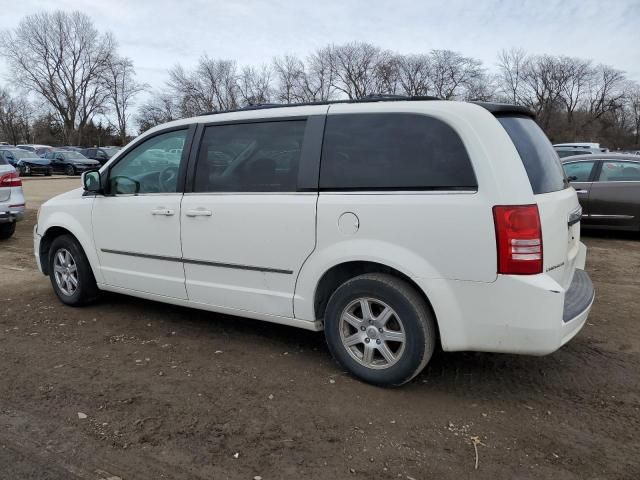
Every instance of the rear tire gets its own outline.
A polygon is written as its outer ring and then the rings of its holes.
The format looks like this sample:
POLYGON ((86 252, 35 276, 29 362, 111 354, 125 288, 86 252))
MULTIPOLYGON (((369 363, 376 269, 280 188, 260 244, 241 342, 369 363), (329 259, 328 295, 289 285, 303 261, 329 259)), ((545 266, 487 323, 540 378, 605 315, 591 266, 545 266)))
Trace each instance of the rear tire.
POLYGON ((422 296, 408 282, 388 274, 373 273, 359 276, 344 282, 330 297, 325 314, 325 337, 333 357, 354 376, 371 384, 388 387, 401 385, 409 381, 422 371, 432 356, 436 345, 436 333, 435 320, 430 308, 422 296))
POLYGON ((52 174, 53 173, 51 168, 50 168, 46 171, 45 176, 51 176, 52 174))
POLYGON ((64 170, 66 175, 69 176, 75 176, 76 174, 75 168, 71 165, 67 165, 64 170))
POLYGON ((0 226, 0 240, 8 239, 9 238, 14 234, 16 227, 16 222, 11 222, 9 223, 1 223, 0 226))
POLYGON ((53 240, 48 254, 48 273, 55 293, 64 304, 76 307, 88 304, 97 298, 99 291, 89 262, 81 246, 72 235, 61 235, 53 240))

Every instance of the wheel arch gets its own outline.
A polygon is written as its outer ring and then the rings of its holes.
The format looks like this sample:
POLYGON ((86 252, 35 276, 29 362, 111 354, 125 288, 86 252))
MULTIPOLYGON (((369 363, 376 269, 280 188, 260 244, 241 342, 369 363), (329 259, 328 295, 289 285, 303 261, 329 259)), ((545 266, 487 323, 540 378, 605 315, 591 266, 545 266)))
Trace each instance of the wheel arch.
POLYGON ((39 246, 39 258, 42 271, 45 275, 49 275, 49 256, 51 245, 55 239, 63 235, 68 235, 72 237, 78 242, 89 262, 89 264, 96 280, 98 279, 97 274, 99 273, 99 269, 95 268, 95 262, 96 260, 92 254, 91 250, 87 248, 86 241, 81 235, 77 235, 74 231, 65 226, 57 225, 52 225, 47 228, 42 236, 39 246))
POLYGON ((432 303, 427 294, 408 274, 386 264, 370 261, 353 260, 343 262, 335 265, 325 271, 320 278, 316 285, 313 298, 313 303, 314 319, 321 320, 324 316, 328 300, 336 289, 346 281, 357 276, 370 273, 385 273, 394 276, 403 280, 413 287, 420 296, 422 297, 434 318, 437 337, 436 341, 440 345, 440 331, 436 314, 432 303))

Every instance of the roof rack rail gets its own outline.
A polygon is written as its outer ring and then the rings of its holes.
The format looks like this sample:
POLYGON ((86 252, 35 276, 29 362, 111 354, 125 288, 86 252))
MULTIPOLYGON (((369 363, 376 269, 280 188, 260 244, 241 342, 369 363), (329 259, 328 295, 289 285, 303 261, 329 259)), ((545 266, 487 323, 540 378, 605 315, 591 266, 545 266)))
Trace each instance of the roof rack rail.
MULTIPOLYGON (((328 100, 324 101, 283 104, 266 103, 262 104, 251 104, 244 107, 228 110, 207 112, 200 114, 202 116, 256 110, 281 108, 301 106, 311 106, 341 104, 382 102, 391 101, 427 101, 442 100, 441 98, 432 96, 413 96, 375 93, 370 94, 358 99, 328 100)), ((534 113, 526 107, 515 105, 478 101, 471 101, 468 103, 473 103, 482 107, 494 114, 510 114, 523 115, 535 118, 534 113)))

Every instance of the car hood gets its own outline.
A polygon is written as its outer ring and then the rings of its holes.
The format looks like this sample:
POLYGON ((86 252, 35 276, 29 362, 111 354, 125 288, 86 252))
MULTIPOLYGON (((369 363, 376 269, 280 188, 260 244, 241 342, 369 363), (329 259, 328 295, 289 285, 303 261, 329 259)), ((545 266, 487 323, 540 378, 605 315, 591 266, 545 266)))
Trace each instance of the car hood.
POLYGON ((51 161, 49 159, 37 158, 23 158, 18 161, 18 163, 22 163, 38 165, 50 165, 51 161))

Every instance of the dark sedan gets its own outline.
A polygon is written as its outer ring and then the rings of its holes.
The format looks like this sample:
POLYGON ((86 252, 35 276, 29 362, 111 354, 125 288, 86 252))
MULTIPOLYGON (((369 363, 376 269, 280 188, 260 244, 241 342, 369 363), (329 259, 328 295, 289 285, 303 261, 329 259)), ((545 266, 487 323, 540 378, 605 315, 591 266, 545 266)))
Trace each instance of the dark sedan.
POLYGON ((572 186, 576 189, 583 211, 581 223, 586 227, 593 227, 610 229, 640 231, 640 158, 634 155, 616 154, 601 154, 573 156, 563 160, 563 167, 572 186))
POLYGON ((0 157, 7 161, 9 163, 14 166, 21 176, 26 176, 38 174, 50 176, 52 173, 51 161, 40 157, 34 152, 16 148, 5 148, 0 148, 0 157))
POLYGON ((99 162, 87 158, 83 155, 75 151, 59 150, 54 150, 46 153, 45 158, 51 160, 51 165, 55 173, 63 173, 70 176, 78 174, 87 170, 98 168, 100 166, 99 162))
POLYGON ((114 155, 120 150, 116 148, 104 147, 95 147, 83 149, 79 152, 88 158, 96 160, 102 165, 103 165, 114 155))

